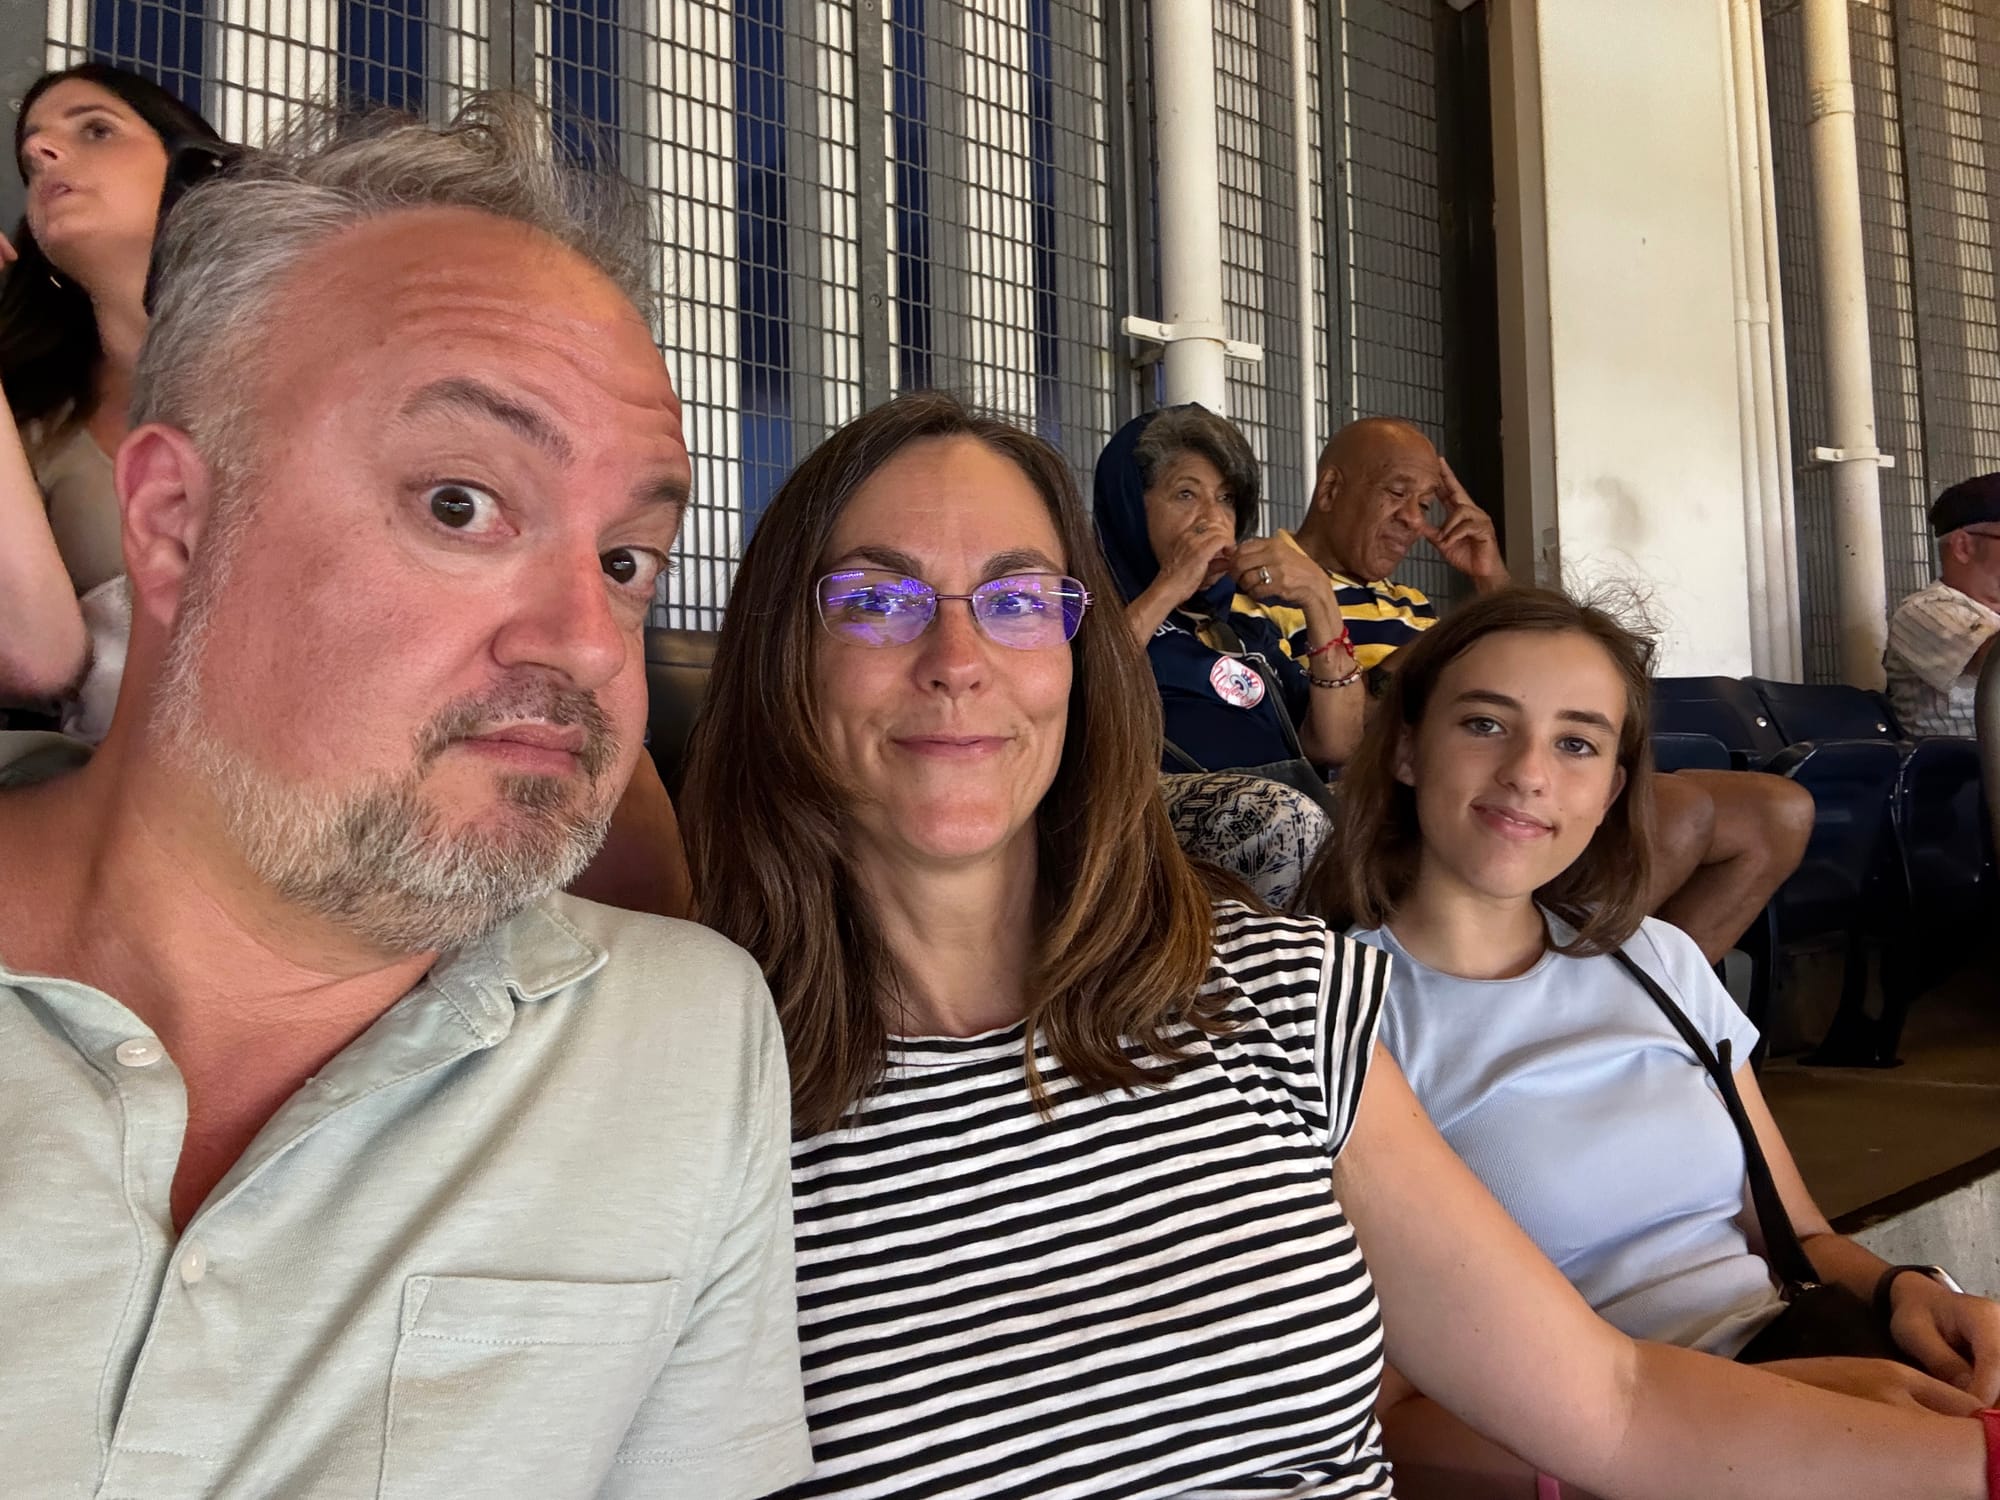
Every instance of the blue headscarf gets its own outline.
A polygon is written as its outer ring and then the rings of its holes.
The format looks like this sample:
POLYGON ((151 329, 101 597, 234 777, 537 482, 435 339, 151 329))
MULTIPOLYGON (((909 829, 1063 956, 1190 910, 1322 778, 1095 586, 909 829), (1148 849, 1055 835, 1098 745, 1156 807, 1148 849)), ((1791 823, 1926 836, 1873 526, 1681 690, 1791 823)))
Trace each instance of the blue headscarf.
MULTIPOLYGON (((1093 514, 1100 544, 1124 600, 1129 603, 1153 583, 1160 570, 1148 537, 1144 499, 1145 486, 1135 455, 1140 436, 1159 413, 1150 413, 1129 421, 1114 435, 1100 456, 1095 468, 1093 514)), ((1187 601, 1191 607, 1211 615, 1227 616, 1236 590, 1235 580, 1228 574, 1187 601)), ((1245 534, 1250 518, 1239 513, 1234 520, 1238 540, 1245 534)), ((1167 410, 1204 410, 1196 402, 1167 410)))
MULTIPOLYGON (((1247 649, 1258 652, 1272 667, 1285 701, 1268 695, 1255 705, 1242 706, 1221 697, 1211 675, 1222 654, 1205 644, 1193 628, 1199 623, 1168 617, 1145 651, 1161 696, 1166 738, 1205 769, 1264 766, 1291 757, 1282 719, 1303 716, 1307 695, 1304 673, 1281 651, 1276 631, 1263 616, 1231 615, 1237 582, 1228 572, 1180 606, 1193 614, 1231 622, 1247 649)), ((1151 585, 1160 571, 1147 534, 1143 482, 1135 455, 1138 439, 1157 412, 1126 423, 1105 447, 1095 468, 1093 515, 1101 547, 1123 599, 1129 603, 1151 585)), ((1245 535, 1253 517, 1238 512, 1234 525, 1238 541, 1245 535)), ((1163 769, 1186 769, 1169 757, 1163 769)))

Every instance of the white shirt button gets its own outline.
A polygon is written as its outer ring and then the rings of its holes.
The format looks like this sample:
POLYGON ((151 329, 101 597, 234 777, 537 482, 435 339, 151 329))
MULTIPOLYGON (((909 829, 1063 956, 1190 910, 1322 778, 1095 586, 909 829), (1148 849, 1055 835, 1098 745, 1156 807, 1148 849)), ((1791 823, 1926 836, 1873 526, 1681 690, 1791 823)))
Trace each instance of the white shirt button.
POLYGON ((114 1051, 118 1062, 127 1067, 140 1068, 151 1066, 160 1060, 164 1054, 162 1046, 152 1038, 138 1037, 121 1042, 114 1051))
POLYGON ((208 1258, 204 1248, 198 1243, 190 1243, 181 1250, 179 1261, 179 1273, 185 1285, 192 1286, 204 1279, 208 1265, 208 1258))

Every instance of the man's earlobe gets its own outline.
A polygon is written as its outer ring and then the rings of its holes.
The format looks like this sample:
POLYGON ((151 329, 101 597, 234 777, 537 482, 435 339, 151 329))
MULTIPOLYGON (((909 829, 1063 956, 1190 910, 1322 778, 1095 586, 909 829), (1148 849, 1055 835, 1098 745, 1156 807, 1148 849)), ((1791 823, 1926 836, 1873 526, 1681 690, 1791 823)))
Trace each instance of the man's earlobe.
POLYGON ((211 513, 213 501, 211 471, 184 432, 155 422, 134 430, 119 448, 115 463, 115 483, 122 511, 124 553, 134 609, 169 626, 177 612, 190 562, 211 513))

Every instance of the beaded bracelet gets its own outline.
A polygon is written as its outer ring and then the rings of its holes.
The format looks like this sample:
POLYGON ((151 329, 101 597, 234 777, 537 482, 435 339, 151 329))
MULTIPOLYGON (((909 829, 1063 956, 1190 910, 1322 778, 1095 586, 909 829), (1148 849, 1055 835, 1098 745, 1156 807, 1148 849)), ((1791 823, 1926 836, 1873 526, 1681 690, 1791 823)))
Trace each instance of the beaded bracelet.
POLYGON ((1306 674, 1308 682, 1315 687, 1334 689, 1347 687, 1361 678, 1365 671, 1357 664, 1354 669, 1342 676, 1335 678, 1322 677, 1314 673, 1308 668, 1306 674))

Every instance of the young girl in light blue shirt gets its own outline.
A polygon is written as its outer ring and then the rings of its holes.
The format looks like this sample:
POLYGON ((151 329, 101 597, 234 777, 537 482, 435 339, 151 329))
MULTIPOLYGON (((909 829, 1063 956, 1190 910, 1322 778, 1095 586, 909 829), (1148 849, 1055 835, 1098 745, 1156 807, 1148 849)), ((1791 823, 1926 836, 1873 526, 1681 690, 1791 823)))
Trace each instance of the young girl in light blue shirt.
MULTIPOLYGON (((1310 875, 1301 905, 1394 956, 1380 1035, 1445 1139, 1602 1316, 1631 1335, 1765 1364, 1812 1384, 1963 1414, 2000 1398, 2000 1308, 1914 1268, 1894 1268, 1831 1229, 1807 1191, 1747 1065, 1756 1035, 1684 933, 1643 915, 1652 826, 1647 646, 1606 614, 1546 590, 1516 589, 1472 601, 1399 655, 1399 671, 1342 783, 1342 834, 1310 875), (1677 1007, 1732 1081, 1791 1229, 1773 1228, 1810 1278, 1854 1293, 1816 1294, 1812 1317, 1782 1295, 1787 1256, 1768 1245, 1746 1181, 1745 1140, 1706 1068, 1664 1007, 1677 1007), (1832 1305, 1849 1320, 1830 1338, 1822 1314, 1832 1305)), ((1460 1496, 1536 1494, 1532 1472, 1392 1380, 1380 1405, 1401 1494, 1447 1493, 1460 1496)))

